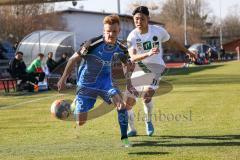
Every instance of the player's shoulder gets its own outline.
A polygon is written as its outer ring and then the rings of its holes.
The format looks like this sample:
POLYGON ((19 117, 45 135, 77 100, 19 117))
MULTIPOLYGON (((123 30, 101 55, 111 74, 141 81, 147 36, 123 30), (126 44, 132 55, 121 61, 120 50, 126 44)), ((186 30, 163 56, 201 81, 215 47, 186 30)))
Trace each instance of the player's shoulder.
POLYGON ((161 37, 168 37, 169 35, 168 31, 162 26, 156 25, 151 25, 151 32, 153 35, 157 35, 161 37))
POLYGON ((132 30, 129 34, 127 39, 129 40, 135 38, 138 32, 136 28, 132 30))
POLYGON ((99 35, 101 36, 94 37, 86 41, 85 42, 85 43, 88 42, 91 48, 104 42, 103 35, 99 35))
POLYGON ((95 48, 100 45, 104 42, 103 36, 101 35, 99 36, 97 36, 85 41, 81 44, 79 49, 77 53, 84 56, 84 55, 88 54, 95 48))
POLYGON ((158 25, 149 25, 153 31, 160 31, 165 30, 162 26, 158 25))
POLYGON ((127 46, 127 41, 123 40, 117 40, 117 44, 122 51, 127 52, 128 47, 127 46))
POLYGON ((104 35, 99 35, 101 36, 94 37, 89 40, 91 42, 91 46, 93 46, 104 41, 103 36, 104 35))
POLYGON ((136 34, 138 32, 137 28, 135 28, 129 33, 132 34, 136 34))

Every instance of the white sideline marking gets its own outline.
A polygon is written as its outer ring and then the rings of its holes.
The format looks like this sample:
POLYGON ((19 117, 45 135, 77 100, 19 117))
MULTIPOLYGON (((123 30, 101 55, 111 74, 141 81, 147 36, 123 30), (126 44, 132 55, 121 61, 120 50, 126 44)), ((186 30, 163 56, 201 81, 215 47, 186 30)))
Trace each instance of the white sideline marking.
POLYGON ((25 104, 27 104, 33 102, 39 101, 45 99, 47 99, 55 97, 63 97, 64 95, 68 95, 66 94, 57 94, 59 95, 50 96, 49 98, 49 96, 36 99, 27 101, 25 102, 20 103, 12 105, 6 106, 4 106, 0 107, 0 110, 8 109, 11 108, 25 104))

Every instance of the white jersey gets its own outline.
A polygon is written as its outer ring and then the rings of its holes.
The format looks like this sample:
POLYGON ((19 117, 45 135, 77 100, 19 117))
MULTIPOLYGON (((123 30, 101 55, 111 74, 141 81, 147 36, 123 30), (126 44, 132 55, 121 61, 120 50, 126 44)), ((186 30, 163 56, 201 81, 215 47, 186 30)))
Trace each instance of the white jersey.
MULTIPOLYGON (((160 53, 158 54, 153 55, 144 59, 144 60, 135 63, 135 68, 131 77, 131 82, 134 87, 139 93, 143 92, 146 88, 151 88, 155 90, 158 88, 161 75, 163 72, 165 68, 165 64, 162 57, 163 54, 162 43, 167 41, 171 38, 167 32, 164 28, 157 26, 153 25, 149 25, 148 28, 148 33, 144 34, 140 34, 138 30, 134 29, 129 35, 127 39, 128 44, 128 48, 129 50, 134 49, 136 49, 137 53, 135 54, 141 54, 145 53, 149 51, 154 47, 159 47, 160 53)), ((127 95, 131 96, 131 94, 127 92, 127 95)))
POLYGON ((153 48, 155 47, 159 47, 160 53, 158 54, 156 54, 146 58, 139 63, 146 65, 148 69, 150 69, 152 72, 159 73, 159 68, 155 66, 158 66, 165 67, 165 64, 162 57, 163 55, 162 42, 166 42, 167 41, 170 39, 170 36, 166 30, 162 27, 154 25, 148 25, 148 33, 144 34, 140 34, 137 28, 132 31, 129 35, 127 39, 129 49, 136 49, 137 53, 137 54, 141 54, 145 53, 149 51, 153 48))

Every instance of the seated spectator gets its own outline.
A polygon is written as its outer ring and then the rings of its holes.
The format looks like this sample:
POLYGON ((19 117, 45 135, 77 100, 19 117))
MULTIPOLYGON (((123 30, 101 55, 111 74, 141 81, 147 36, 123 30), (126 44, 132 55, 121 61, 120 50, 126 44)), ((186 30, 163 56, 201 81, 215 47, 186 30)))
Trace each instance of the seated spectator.
POLYGON ((67 57, 68 59, 67 53, 63 53, 61 56, 61 58, 57 63, 58 66, 62 65, 67 62, 67 57))
POLYGON ((43 72, 42 65, 42 61, 44 57, 44 54, 43 53, 39 53, 37 58, 34 60, 33 61, 30 65, 30 66, 27 67, 26 72, 35 77, 37 77, 40 79, 37 81, 41 82, 43 81, 45 77, 45 73, 43 72))
POLYGON ((20 80, 21 80, 19 84, 17 84, 17 88, 20 90, 22 90, 27 81, 29 81, 33 83, 37 83, 37 79, 35 79, 35 77, 31 75, 26 72, 26 66, 22 58, 23 58, 23 53, 19 51, 17 53, 16 51, 15 57, 11 60, 10 60, 9 64, 9 68, 8 70, 12 78, 16 78, 20 80))
POLYGON ((22 58, 23 58, 23 53, 19 51, 20 52, 16 52, 15 56, 11 61, 10 59, 9 66, 9 71, 10 75, 14 78, 18 78, 22 76, 23 75, 27 74, 25 70, 26 70, 26 66, 22 58))
POLYGON ((49 71, 50 73, 56 68, 57 64, 57 62, 52 59, 53 55, 53 52, 49 52, 48 54, 48 58, 46 63, 49 71))

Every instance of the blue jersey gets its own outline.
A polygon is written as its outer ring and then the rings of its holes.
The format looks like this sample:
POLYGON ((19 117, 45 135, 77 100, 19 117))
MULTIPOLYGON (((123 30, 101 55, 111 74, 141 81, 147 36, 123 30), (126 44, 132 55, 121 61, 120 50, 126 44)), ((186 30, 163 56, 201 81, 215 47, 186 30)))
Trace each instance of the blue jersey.
POLYGON ((99 96, 106 102, 110 104, 111 102, 111 97, 119 93, 119 90, 113 86, 112 73, 112 67, 115 62, 124 61, 124 57, 127 49, 118 41, 115 45, 110 45, 105 43, 102 36, 91 40, 91 44, 86 55, 81 55, 83 60, 82 64, 79 68, 77 82, 78 89, 76 99, 76 108, 75 113, 87 112, 92 109, 96 101, 96 98, 99 96))
POLYGON ((91 47, 88 52, 87 55, 83 56, 84 63, 79 67, 77 86, 83 86, 101 89, 105 89, 100 87, 104 86, 107 83, 112 85, 112 67, 114 62, 115 64, 118 59, 115 57, 116 53, 121 54, 126 54, 126 51, 122 44, 118 41, 115 45, 110 45, 105 43, 102 37, 98 37, 97 43, 91 46, 91 47))

